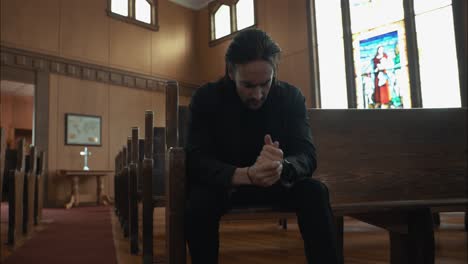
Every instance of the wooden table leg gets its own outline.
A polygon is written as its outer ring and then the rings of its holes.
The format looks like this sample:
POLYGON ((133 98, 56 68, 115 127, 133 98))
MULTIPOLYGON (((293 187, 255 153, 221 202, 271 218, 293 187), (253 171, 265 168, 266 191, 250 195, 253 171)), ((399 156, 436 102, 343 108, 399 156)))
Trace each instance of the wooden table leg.
POLYGON ((72 191, 70 199, 70 201, 65 205, 66 209, 69 209, 74 206, 72 205, 78 206, 79 204, 79 177, 77 176, 73 176, 72 181, 72 191))
POLYGON ((97 176, 97 204, 100 205, 100 204, 107 205, 110 203, 110 199, 109 198, 104 192, 104 185, 103 176, 97 176))

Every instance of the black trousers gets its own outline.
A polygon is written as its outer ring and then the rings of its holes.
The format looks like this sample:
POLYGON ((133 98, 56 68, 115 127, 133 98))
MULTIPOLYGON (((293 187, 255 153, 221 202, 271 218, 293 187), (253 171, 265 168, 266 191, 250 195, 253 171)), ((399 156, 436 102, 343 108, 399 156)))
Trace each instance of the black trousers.
POLYGON ((261 206, 270 205, 274 208, 291 210, 296 212, 298 223, 303 240, 306 257, 309 264, 333 264, 338 263, 335 224, 329 201, 329 195, 326 186, 317 180, 308 178, 297 182, 289 189, 279 183, 267 188, 251 186, 241 186, 229 192, 217 190, 212 187, 200 185, 191 185, 186 210, 186 236, 191 256, 192 264, 218 264, 219 242, 219 232, 220 218, 233 207, 261 206))

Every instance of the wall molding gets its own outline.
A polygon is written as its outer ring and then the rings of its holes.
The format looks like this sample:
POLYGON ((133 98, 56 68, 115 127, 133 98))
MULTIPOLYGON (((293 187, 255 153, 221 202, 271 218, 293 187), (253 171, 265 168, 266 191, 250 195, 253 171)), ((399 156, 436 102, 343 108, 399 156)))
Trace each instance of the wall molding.
MULTIPOLYGON (((24 68, 41 72, 47 72, 85 80, 92 81, 131 88, 161 92, 165 92, 166 82, 174 80, 172 79, 127 71, 100 65, 88 63, 56 56, 14 48, 1 44, 0 47, 0 65, 24 68)), ((194 91, 200 85, 184 82, 178 82, 179 86, 179 94, 183 96, 191 97, 194 91)))

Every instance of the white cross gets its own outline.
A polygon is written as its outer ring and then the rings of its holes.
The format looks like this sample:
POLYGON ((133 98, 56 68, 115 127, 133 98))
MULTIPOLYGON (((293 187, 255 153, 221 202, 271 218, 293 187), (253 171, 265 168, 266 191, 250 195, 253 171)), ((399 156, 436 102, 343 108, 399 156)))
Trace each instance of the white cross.
POLYGON ((88 163, 88 155, 89 157, 92 153, 88 151, 87 147, 85 147, 83 152, 82 150, 80 153, 81 156, 84 156, 84 165, 83 170, 87 171, 89 170, 88 163))

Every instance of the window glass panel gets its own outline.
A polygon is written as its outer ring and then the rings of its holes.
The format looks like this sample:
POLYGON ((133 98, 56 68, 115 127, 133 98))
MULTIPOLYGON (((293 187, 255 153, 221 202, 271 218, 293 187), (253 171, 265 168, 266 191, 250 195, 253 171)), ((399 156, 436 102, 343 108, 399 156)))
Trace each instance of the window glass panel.
POLYGON ((375 28, 379 26, 401 20, 404 18, 404 13, 403 4, 402 0, 350 0, 350 4, 351 26, 352 33, 361 32, 359 31, 375 28))
POLYGON ((147 0, 136 0, 135 3, 135 19, 146 23, 151 24, 151 6, 148 2, 147 0))
POLYGON ((111 0, 111 12, 122 15, 123 16, 128 16, 128 0, 111 0))
POLYGON ((422 101, 423 107, 427 108, 450 107, 461 107, 461 101, 456 51, 455 36, 453 25, 452 7, 449 6, 416 16, 416 27, 419 52, 419 58, 421 82, 422 101))
POLYGON ((229 6, 225 5, 222 5, 217 11, 215 14, 215 39, 218 39, 225 36, 230 34, 231 32, 230 17, 230 10, 229 6))
POLYGON ((340 0, 317 0, 315 1, 318 50, 320 88, 321 104, 321 108, 348 108, 346 82, 344 50, 340 0))
POLYGON ((254 1, 252 0, 239 0, 239 1, 236 6, 237 26, 237 30, 241 30, 250 26, 254 25, 254 1))
POLYGON ((411 103, 407 61, 404 22, 401 21, 393 24, 362 32, 353 35, 353 52, 355 67, 357 104, 358 108, 411 108, 411 103))
POLYGON ((417 15, 422 13, 425 12, 444 7, 451 5, 452 0, 414 0, 414 6, 415 14, 417 15))

